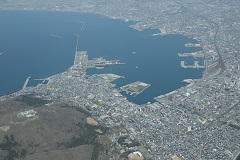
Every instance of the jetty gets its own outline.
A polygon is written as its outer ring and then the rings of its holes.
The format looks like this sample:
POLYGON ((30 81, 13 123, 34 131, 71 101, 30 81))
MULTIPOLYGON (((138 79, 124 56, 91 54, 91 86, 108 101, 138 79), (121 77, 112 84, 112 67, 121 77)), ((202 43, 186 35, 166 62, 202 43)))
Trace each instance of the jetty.
POLYGON ((26 80, 22 88, 23 89, 25 89, 28 83, 30 78, 32 77, 30 75, 26 80))
POLYGON ((205 68, 205 62, 204 60, 204 65, 199 65, 199 61, 194 61, 194 64, 192 65, 186 65, 186 62, 185 61, 181 61, 180 64, 182 68, 205 68))
POLYGON ((186 53, 178 53, 178 56, 181 57, 190 57, 191 56, 195 58, 195 59, 198 58, 204 58, 204 52, 202 51, 196 51, 198 52, 186 53))

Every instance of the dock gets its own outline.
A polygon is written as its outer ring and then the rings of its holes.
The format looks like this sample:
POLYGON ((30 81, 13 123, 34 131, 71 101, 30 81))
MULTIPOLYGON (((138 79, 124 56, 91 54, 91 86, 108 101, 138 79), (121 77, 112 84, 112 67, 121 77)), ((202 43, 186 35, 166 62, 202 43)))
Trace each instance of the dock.
POLYGON ((154 98, 157 102, 158 101, 163 98, 166 97, 170 96, 178 92, 179 91, 176 90, 172 91, 162 95, 160 95, 154 98))
POLYGON ((30 75, 26 80, 22 88, 23 89, 25 89, 28 83, 30 78, 32 77, 30 75))
POLYGON ((124 64, 126 63, 123 63, 118 60, 107 60, 101 57, 99 58, 88 59, 88 56, 87 51, 76 51, 75 56, 75 58, 73 68, 84 69, 96 68, 100 67, 102 68, 106 67, 110 65, 124 64))
POLYGON ((205 68, 205 62, 204 60, 204 65, 199 65, 199 61, 194 61, 194 64, 192 65, 186 65, 186 62, 185 61, 181 61, 180 64, 182 68, 205 68))
POLYGON ((204 58, 204 52, 202 51, 196 51, 198 52, 186 53, 178 53, 178 56, 181 57, 190 57, 191 56, 195 58, 195 59, 198 58, 204 58))
MULTIPOLYGON (((77 35, 77 40, 75 54, 74 63, 72 67, 70 68, 70 72, 71 72, 73 77, 84 77, 86 74, 86 70, 89 69, 95 68, 96 69, 103 69, 108 66, 111 65, 124 64, 126 63, 123 63, 118 60, 107 60, 102 57, 97 58, 89 59, 87 51, 78 51, 79 37, 79 35, 77 35)), ((84 21, 81 30, 82 31, 84 25, 84 21)))
POLYGON ((37 81, 42 81, 41 84, 43 84, 47 81, 49 81, 49 79, 45 79, 47 78, 43 79, 33 79, 37 81))

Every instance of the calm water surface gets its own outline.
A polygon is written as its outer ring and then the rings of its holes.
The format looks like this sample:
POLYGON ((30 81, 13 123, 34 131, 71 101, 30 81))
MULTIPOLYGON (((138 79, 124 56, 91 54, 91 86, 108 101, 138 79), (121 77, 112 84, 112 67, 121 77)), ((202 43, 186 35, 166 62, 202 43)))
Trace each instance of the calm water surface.
POLYGON ((13 11, 0 11, 0 50, 3 54, 0 58, 0 95, 8 94, 17 90, 22 87, 27 77, 32 76, 29 85, 36 85, 37 82, 32 79, 47 77, 65 71, 73 64, 76 40, 76 34, 80 34, 78 50, 84 50, 88 51, 89 57, 92 58, 101 56, 109 60, 116 59, 127 63, 124 65, 116 65, 110 66, 102 70, 88 70, 88 74, 105 73, 114 73, 125 77, 124 79, 120 79, 113 82, 118 87, 137 81, 141 81, 152 85, 142 93, 135 97, 126 95, 130 101, 140 104, 155 100, 152 99, 159 95, 164 94, 179 88, 185 85, 182 80, 188 78, 201 78, 203 69, 184 69, 180 67, 180 60, 186 60, 189 64, 193 63, 193 58, 179 58, 177 53, 182 52, 191 52, 201 50, 198 48, 188 48, 184 47, 184 43, 197 43, 197 41, 190 39, 181 35, 150 36, 159 31, 153 30, 137 31, 128 27, 132 23, 126 23, 122 21, 110 19, 99 15, 61 12, 13 11), (81 32, 82 22, 86 22, 81 32), (131 53, 136 51, 136 55, 131 53), (50 35, 58 36, 58 38, 50 35))

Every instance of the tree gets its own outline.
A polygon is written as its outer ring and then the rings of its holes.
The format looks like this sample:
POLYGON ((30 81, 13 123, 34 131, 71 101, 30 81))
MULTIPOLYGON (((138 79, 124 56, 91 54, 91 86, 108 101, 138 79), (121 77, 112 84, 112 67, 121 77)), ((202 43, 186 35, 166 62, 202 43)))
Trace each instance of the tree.
POLYGON ((21 153, 20 158, 24 158, 26 156, 27 150, 26 149, 22 149, 20 155, 21 153))
POLYGON ((10 136, 10 140, 13 141, 15 141, 14 138, 15 137, 11 134, 10 136))

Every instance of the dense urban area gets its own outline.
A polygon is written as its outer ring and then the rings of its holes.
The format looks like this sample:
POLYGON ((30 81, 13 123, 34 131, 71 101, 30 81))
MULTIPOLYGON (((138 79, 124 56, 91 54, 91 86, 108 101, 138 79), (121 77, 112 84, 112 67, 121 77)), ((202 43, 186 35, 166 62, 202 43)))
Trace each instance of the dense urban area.
POLYGON ((112 159, 117 159, 116 152, 122 153, 130 151, 128 157, 137 156, 142 159, 165 159, 208 160, 212 159, 235 160, 240 152, 240 56, 240 15, 240 1, 236 0, 150 0, 146 1, 142 0, 117 0, 110 3, 106 0, 95 0, 83 1, 71 0, 67 1, 59 0, 48 1, 44 0, 0 0, 0 10, 43 10, 80 12, 100 14, 111 18, 137 22, 129 27, 139 30, 152 28, 159 29, 159 35, 176 34, 182 34, 197 40, 203 49, 205 60, 205 71, 202 78, 190 81, 188 85, 165 95, 160 95, 155 98, 156 102, 140 105, 129 102, 111 82, 121 76, 111 74, 101 75, 84 76, 89 60, 84 57, 80 58, 71 68, 64 72, 44 79, 48 83, 40 84, 36 87, 25 87, 21 90, 13 94, 1 97, 1 100, 30 93, 47 100, 54 102, 67 102, 73 105, 81 107, 89 111, 97 122, 111 128, 117 128, 108 136, 115 145, 109 152, 113 154, 112 159))

